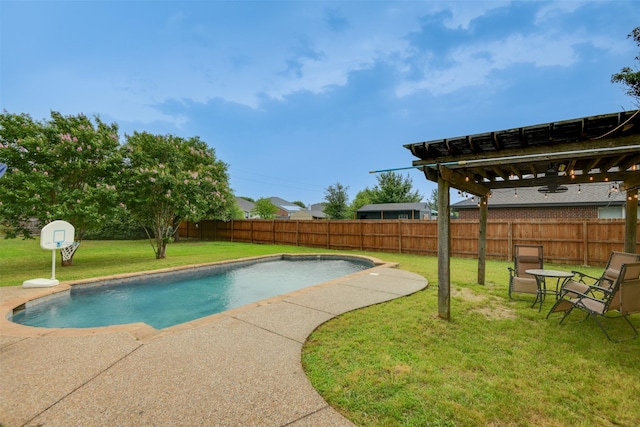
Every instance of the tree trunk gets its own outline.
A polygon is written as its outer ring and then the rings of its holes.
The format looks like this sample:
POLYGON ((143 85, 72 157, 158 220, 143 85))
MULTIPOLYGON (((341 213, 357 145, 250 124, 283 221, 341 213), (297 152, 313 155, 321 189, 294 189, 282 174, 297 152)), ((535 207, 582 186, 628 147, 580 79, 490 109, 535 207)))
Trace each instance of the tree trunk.
POLYGON ((174 219, 172 225, 173 230, 172 231, 172 237, 174 242, 179 242, 180 240, 179 228, 182 221, 181 219, 175 218, 174 219))
POLYGON ((165 239, 158 239, 157 244, 156 259, 162 259, 166 258, 166 253, 167 243, 165 239))

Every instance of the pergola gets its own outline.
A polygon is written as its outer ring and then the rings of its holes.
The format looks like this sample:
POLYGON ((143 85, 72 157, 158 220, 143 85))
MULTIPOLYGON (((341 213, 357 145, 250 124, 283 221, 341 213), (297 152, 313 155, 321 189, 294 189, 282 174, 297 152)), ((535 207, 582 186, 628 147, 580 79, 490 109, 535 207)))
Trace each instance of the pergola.
POLYGON ((464 136, 409 144, 405 145, 418 160, 413 160, 413 167, 423 171, 427 179, 438 183, 438 297, 439 317, 449 320, 450 314, 450 206, 449 189, 453 188, 480 197, 480 218, 478 254, 478 283, 485 284, 486 233, 488 202, 492 190, 502 188, 539 187, 538 191, 551 194, 566 191, 565 184, 586 184, 600 182, 620 183, 620 191, 626 191, 625 251, 635 253, 637 242, 638 189, 640 185, 640 110, 622 112, 464 136))

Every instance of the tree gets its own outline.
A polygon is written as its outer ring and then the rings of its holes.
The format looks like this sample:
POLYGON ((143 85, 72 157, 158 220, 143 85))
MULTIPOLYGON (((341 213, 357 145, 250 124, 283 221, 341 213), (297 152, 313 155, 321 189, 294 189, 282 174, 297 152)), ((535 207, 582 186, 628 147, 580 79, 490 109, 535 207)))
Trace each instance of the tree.
POLYGON ((232 215, 232 219, 245 219, 245 213, 237 203, 235 203, 232 215))
POLYGON ((295 205, 296 205, 304 209, 306 209, 306 205, 301 201, 293 201, 292 204, 295 205))
MULTIPOLYGON (((611 80, 612 83, 621 83, 627 87, 626 94, 635 98, 636 104, 640 106, 640 70, 636 69, 635 70, 630 67, 623 67, 620 72, 612 75, 611 80)), ((632 38, 640 48, 640 27, 636 27, 628 36, 628 38, 632 38)), ((640 55, 635 57, 635 61, 640 61, 640 55)))
POLYGON ((269 198, 260 198, 255 202, 253 212, 261 218, 264 219, 271 219, 275 218, 276 214, 278 211, 278 207, 271 202, 269 198))
POLYGON ((433 188, 435 189, 432 189, 429 197, 426 201, 427 206, 433 211, 437 211, 438 209, 438 192, 437 188, 433 188))
POLYGON ((197 137, 186 139, 171 135, 155 135, 145 132, 132 134, 127 136, 126 144, 121 149, 123 157, 120 192, 122 199, 122 206, 144 227, 157 259, 165 258, 167 245, 177 231, 181 222, 185 220, 196 222, 206 218, 228 220, 233 216, 235 200, 228 185, 227 165, 221 161, 216 159, 215 152, 197 137))
POLYGON ((378 183, 371 191, 371 203, 377 204, 384 203, 416 203, 421 201, 422 197, 417 190, 413 191, 412 179, 408 176, 403 178, 401 174, 392 171, 380 173, 377 177, 378 183))
POLYGON ((32 237, 26 224, 35 219, 39 228, 56 219, 66 220, 75 227, 75 242, 62 256, 62 265, 72 265, 73 254, 88 231, 99 229, 114 210, 117 192, 114 184, 115 174, 117 170, 118 128, 116 124, 106 124, 96 117, 93 122, 85 115, 65 116, 53 111, 49 120, 37 123, 28 114, 11 114, 5 111, 0 116, 0 162, 8 164, 7 172, 0 187, 0 221, 8 227, 5 237, 12 238, 22 235, 25 239, 32 237))
POLYGON ((365 205, 372 204, 373 192, 370 188, 366 187, 365 189, 358 192, 349 207, 349 218, 356 218, 358 209, 365 205))
POLYGON ((334 185, 329 186, 325 191, 325 198, 324 213, 331 219, 345 219, 349 218, 348 203, 348 196, 347 191, 349 187, 344 186, 338 182, 334 185))

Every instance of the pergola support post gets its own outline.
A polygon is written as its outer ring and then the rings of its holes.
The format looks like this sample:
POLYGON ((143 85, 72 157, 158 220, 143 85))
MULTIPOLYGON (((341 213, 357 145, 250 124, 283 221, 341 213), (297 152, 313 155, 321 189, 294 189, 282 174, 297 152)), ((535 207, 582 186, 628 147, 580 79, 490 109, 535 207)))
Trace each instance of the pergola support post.
POLYGON ((449 191, 450 187, 449 183, 442 178, 442 174, 438 173, 438 316, 443 319, 450 320, 450 198, 449 191))
POLYGON ((478 284, 483 285, 485 284, 486 260, 486 248, 487 228, 488 206, 488 196, 481 196, 479 203, 479 231, 478 254, 478 276, 477 280, 478 284))
POLYGON ((634 188, 626 190, 625 220, 625 232, 624 251, 630 253, 636 253, 636 242, 638 214, 638 188, 634 188))

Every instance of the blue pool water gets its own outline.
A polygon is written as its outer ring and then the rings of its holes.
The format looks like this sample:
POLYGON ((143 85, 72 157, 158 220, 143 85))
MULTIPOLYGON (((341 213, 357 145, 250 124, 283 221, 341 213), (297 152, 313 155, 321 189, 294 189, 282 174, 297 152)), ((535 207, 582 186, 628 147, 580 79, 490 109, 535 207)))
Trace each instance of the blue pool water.
POLYGON ((126 283, 87 287, 75 285, 70 292, 49 300, 27 304, 26 310, 14 311, 12 321, 29 326, 62 328, 67 327, 82 328, 141 322, 158 329, 164 328, 320 283, 372 267, 372 263, 356 260, 334 259, 317 259, 289 260, 279 259, 231 267, 199 268, 163 275, 154 275, 144 278, 128 279, 126 283))

